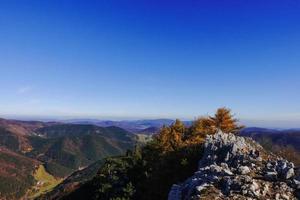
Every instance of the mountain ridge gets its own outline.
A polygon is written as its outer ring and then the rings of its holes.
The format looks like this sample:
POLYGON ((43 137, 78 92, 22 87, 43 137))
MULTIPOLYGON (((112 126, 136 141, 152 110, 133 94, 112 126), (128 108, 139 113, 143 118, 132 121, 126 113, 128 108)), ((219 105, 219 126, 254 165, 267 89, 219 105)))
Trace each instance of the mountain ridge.
POLYGON ((18 199, 25 195, 27 190, 37 183, 33 176, 38 166, 43 165, 48 173, 58 178, 63 178, 78 170, 106 157, 123 154, 129 149, 133 149, 136 142, 136 136, 133 134, 119 127, 100 127, 92 125, 86 125, 66 124, 54 122, 24 121, 0 119, 0 155, 2 170, 0 170, 0 179, 7 183, 11 184, 10 188, 15 188, 20 184, 20 190, 16 190, 22 196, 18 196, 7 188, 6 185, 0 185, 0 198, 18 199), (13 174, 22 174, 22 176, 16 176, 13 174), (22 187, 18 179, 24 184, 22 187))

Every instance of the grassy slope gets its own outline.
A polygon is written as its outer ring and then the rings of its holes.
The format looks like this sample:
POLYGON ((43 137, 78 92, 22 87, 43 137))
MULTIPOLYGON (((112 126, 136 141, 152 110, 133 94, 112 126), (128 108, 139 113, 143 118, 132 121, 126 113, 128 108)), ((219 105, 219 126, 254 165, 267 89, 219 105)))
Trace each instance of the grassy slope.
POLYGON ((66 195, 67 195, 77 189, 84 184, 92 179, 97 173, 99 169, 102 165, 104 161, 103 160, 99 160, 86 168, 75 172, 68 177, 59 184, 52 190, 49 192, 45 194, 40 196, 36 199, 42 200, 47 199, 59 199, 66 195))
POLYGON ((34 186, 29 193, 29 198, 33 198, 32 199, 37 197, 40 195, 52 190, 52 189, 62 181, 62 179, 59 179, 55 178, 46 171, 43 165, 40 165, 36 171, 35 170, 34 177, 37 182, 37 185, 34 186))

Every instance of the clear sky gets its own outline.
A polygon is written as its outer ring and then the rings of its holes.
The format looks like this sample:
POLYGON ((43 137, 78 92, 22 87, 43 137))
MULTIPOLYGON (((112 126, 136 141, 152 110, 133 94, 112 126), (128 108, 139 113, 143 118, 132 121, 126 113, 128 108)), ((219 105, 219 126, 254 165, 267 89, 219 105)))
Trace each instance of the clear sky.
POLYGON ((220 106, 230 107, 239 118, 257 120, 285 120, 300 123, 300 1, 296 0, 187 0, 183 1, 169 0, 112 0, 88 1, 42 0, 30 1, 0 0, 0 115, 57 116, 124 118, 144 118, 171 117, 192 118, 212 112, 220 106))

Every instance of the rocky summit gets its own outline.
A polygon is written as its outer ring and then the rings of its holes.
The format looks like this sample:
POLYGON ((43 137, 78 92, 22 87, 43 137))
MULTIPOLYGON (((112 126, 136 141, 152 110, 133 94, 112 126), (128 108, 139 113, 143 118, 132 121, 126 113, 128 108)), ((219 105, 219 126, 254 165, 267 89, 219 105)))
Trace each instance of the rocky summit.
POLYGON ((213 200, 211 199, 226 200, 232 199, 247 200, 257 199, 266 200, 292 200, 300 199, 300 178, 299 174, 297 175, 295 167, 293 163, 264 150, 261 146, 251 139, 237 136, 233 134, 227 134, 220 132, 214 135, 210 135, 206 138, 204 154, 199 163, 198 171, 195 172, 194 175, 181 184, 174 184, 169 193, 168 200, 183 200, 194 199, 213 200))

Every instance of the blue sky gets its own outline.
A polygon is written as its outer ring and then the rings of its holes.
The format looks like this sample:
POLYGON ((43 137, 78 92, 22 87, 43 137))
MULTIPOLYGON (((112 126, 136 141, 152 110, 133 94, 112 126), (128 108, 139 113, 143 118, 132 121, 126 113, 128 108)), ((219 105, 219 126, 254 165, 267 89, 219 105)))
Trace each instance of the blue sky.
POLYGON ((0 115, 56 116, 115 118, 145 118, 168 117, 194 118, 200 115, 213 113, 220 106, 230 107, 239 118, 255 120, 286 120, 300 126, 300 2, 295 0, 241 0, 231 1, 199 0, 177 1, 171 0, 68 1, 63 0, 39 1, 14 1, 0 0, 0 93, 0 115))

